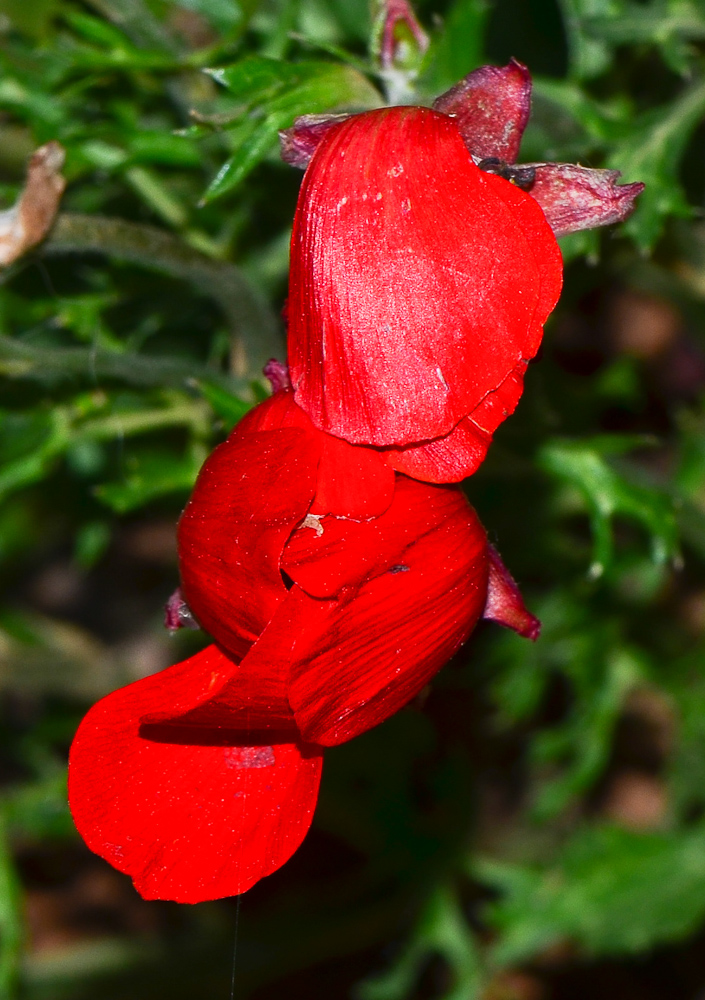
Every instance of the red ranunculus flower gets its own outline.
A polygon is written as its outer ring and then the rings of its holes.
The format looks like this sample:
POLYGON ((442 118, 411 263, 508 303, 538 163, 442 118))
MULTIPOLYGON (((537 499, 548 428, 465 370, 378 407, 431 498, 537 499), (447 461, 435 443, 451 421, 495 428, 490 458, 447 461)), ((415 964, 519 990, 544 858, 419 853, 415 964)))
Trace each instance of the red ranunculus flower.
POLYGON ((539 623, 526 611, 514 583, 489 543, 477 517, 458 487, 427 485, 393 473, 375 451, 357 448, 318 432, 285 388, 248 415, 206 462, 178 527, 182 588, 190 609, 218 643, 186 661, 111 694, 91 709, 79 728, 70 755, 69 794, 76 825, 90 847, 133 878, 143 896, 193 902, 242 892, 286 861, 308 830, 316 798, 324 747, 341 743, 379 723, 412 699, 467 638, 482 613, 534 639, 539 623))
POLYGON ((292 234, 289 305, 289 361, 297 401, 319 428, 353 443, 382 447, 392 468, 429 482, 458 481, 473 472, 483 459, 496 427, 513 411, 521 394, 526 366, 540 346, 543 325, 559 297, 562 275, 560 251, 553 235, 623 219, 643 185, 614 186, 618 174, 555 163, 513 167, 529 112, 531 80, 525 68, 513 60, 506 68, 479 68, 429 108, 392 107, 352 116, 302 118, 282 137, 284 159, 306 168, 292 234))

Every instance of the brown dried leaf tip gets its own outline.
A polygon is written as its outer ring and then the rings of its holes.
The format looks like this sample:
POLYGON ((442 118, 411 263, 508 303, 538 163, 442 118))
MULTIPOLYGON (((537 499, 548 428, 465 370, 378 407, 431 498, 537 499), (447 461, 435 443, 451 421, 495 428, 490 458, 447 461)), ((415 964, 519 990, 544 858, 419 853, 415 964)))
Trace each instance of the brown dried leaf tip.
POLYGON ((53 224, 66 183, 60 172, 65 161, 65 150, 57 141, 51 141, 36 150, 30 159, 25 187, 14 206, 0 213, 0 267, 9 265, 35 246, 45 237, 53 224))

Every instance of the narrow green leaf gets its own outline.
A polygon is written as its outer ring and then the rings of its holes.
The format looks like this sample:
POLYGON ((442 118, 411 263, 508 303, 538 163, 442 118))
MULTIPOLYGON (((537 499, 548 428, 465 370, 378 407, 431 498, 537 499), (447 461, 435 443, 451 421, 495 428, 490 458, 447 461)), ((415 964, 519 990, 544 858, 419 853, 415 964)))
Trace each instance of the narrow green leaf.
POLYGON ((289 67, 274 60, 261 60, 248 69, 240 64, 231 68, 212 72, 234 92, 250 105, 257 99, 257 116, 234 122, 233 137, 235 152, 218 173, 202 199, 207 203, 235 188, 259 162, 276 147, 278 131, 290 126, 298 115, 337 110, 377 107, 381 96, 368 80, 353 67, 323 62, 295 64, 289 67), (284 67, 282 78, 274 81, 272 65, 284 67))
POLYGON ((693 131, 705 116, 705 81, 701 80, 690 86, 672 103, 645 113, 615 146, 607 163, 609 167, 621 170, 626 181, 643 181, 647 187, 640 197, 635 213, 622 227, 629 234, 643 251, 649 250, 658 240, 668 215, 689 216, 692 211, 687 202, 680 183, 679 172, 682 158, 693 131))
POLYGON ((628 480, 609 465, 608 456, 623 453, 646 443, 638 438, 613 435, 582 441, 554 441, 545 445, 539 455, 539 463, 546 471, 576 488, 582 496, 591 522, 594 539, 594 557, 589 573, 595 579, 610 569, 613 562, 613 540, 611 520, 617 514, 630 518, 640 523, 650 535, 653 562, 663 564, 669 559, 677 559, 679 554, 676 522, 672 502, 668 496, 655 489, 628 480))
POLYGON ((226 392, 221 388, 209 382, 196 381, 194 384, 210 404, 215 412, 223 421, 227 430, 230 431, 252 407, 252 403, 226 392))
POLYGON ((120 481, 99 485, 95 490, 95 496, 116 513, 124 514, 139 508, 152 501, 173 493, 188 493, 193 487, 203 456, 197 459, 190 455, 182 457, 174 457, 160 453, 131 458, 129 464, 130 468, 125 477, 120 481))

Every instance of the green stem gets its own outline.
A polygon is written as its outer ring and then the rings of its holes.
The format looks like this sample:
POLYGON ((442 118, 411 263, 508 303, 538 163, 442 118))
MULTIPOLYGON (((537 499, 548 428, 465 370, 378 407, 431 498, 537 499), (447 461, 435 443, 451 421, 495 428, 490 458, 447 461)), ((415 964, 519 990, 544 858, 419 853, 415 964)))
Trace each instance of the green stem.
POLYGON ((77 377, 120 380, 136 386, 155 387, 169 386, 183 388, 197 381, 214 384, 231 394, 248 390, 250 380, 226 375, 213 369, 184 360, 168 357, 160 357, 129 353, 119 353, 93 348, 74 347, 56 348, 27 343, 10 337, 0 336, 0 374, 18 378, 28 378, 51 383, 77 377))
POLYGON ((23 937, 23 928, 21 894, 8 839, 4 814, 0 808, 0 1000, 10 1000, 17 995, 23 937))
POLYGON ((265 299, 233 264, 215 260, 191 248, 179 238, 157 227, 129 222, 125 220, 98 216, 62 213, 43 247, 43 254, 53 255, 77 252, 101 252, 114 259, 131 262, 151 270, 189 281, 200 291, 218 303, 229 322, 236 345, 235 376, 252 379, 258 376, 268 359, 283 355, 283 343, 280 337, 277 322, 265 299))
POLYGON ((156 409, 141 411, 134 411, 89 421, 79 427, 80 437, 96 440, 111 440, 118 437, 150 432, 163 428, 183 425, 190 426, 196 431, 202 434, 206 434, 211 413, 209 405, 200 401, 173 406, 167 409, 156 409))

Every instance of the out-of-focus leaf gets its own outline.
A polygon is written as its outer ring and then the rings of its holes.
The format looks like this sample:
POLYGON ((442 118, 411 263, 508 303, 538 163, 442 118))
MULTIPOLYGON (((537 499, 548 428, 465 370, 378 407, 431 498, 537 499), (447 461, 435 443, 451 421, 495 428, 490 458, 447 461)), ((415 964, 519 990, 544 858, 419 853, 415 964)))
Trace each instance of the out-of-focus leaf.
POLYGON ((0 805, 0 996, 8 1000, 17 995, 24 931, 22 909, 22 894, 20 882, 14 863, 8 838, 4 810, 0 805))
POLYGON ((35 614, 10 613, 4 610, 0 615, 0 688, 5 691, 36 695, 40 693, 91 701, 126 682, 125 673, 113 652, 79 626, 35 614))
POLYGON ((74 557, 78 565, 85 570, 92 568, 104 554, 111 540, 111 528, 108 522, 101 520, 88 522, 81 526, 76 536, 74 548, 74 557))
POLYGON ((66 771, 62 767, 38 781, 25 784, 5 790, 2 797, 2 806, 9 834, 13 838, 38 840, 75 837, 75 828, 70 815, 66 798, 66 771))
POLYGON ((563 15, 564 25, 568 41, 571 75, 580 80, 597 76, 609 66, 611 59, 611 52, 607 43, 601 38, 590 31, 589 25, 595 17, 608 16, 614 12, 621 12, 624 6, 624 0, 559 0, 559 6, 563 15))
MULTIPOLYGON (((187 280, 219 304, 231 325, 232 335, 238 339, 241 368, 233 373, 233 382, 239 377, 256 378, 268 360, 282 351, 276 319, 270 307, 256 287, 231 263, 213 259, 187 245, 183 240, 157 227, 132 223, 124 219, 66 213, 61 215, 44 249, 47 254, 99 252, 115 259, 133 262, 144 268, 187 280)), ((5 338, 0 347, 0 364, 5 351, 17 350, 16 343, 5 338)), ((165 370, 182 367, 176 358, 170 356, 162 362, 165 370)), ((215 371, 208 381, 230 381, 215 371)), ((203 373, 193 370, 193 377, 203 377, 203 373)), ((157 362, 144 361, 147 368, 157 362)))
POLYGON ((59 4, 57 0, 32 0, 31 4, 23 0, 0 0, 0 13, 6 17, 12 26, 36 39, 43 39, 48 34, 52 19, 56 15, 59 4))
POLYGON ((434 98, 455 84, 482 63, 486 24, 491 8, 487 0, 455 0, 446 13, 442 29, 431 37, 431 44, 424 60, 425 68, 418 85, 427 96, 434 98))
POLYGON ((145 0, 89 0, 90 5, 104 15, 126 33, 135 44, 141 47, 150 47, 172 53, 177 52, 179 47, 173 36, 154 14, 145 0))
POLYGON ((252 404, 224 391, 220 388, 212 384, 199 382, 195 382, 196 386, 211 405, 214 411, 222 420, 228 432, 232 429, 252 407, 252 404))
POLYGON ((534 81, 534 91, 537 97, 546 102, 555 106, 568 115, 583 129, 592 140, 601 144, 610 141, 610 135, 628 134, 629 123, 633 114, 630 104, 622 98, 614 98, 609 101, 597 101, 578 84, 570 81, 562 81, 539 78, 534 81))
POLYGON ((147 163, 175 167, 198 167, 202 160, 191 142, 182 137, 157 131, 143 131, 131 135, 129 146, 131 161, 138 163, 147 163))
POLYGON ((95 488, 95 495, 113 511, 122 514, 132 511, 156 499, 175 492, 187 493, 192 487, 205 455, 174 457, 161 453, 133 456, 126 463, 127 472, 122 480, 101 485, 95 488))
POLYGON ((611 955, 636 952, 683 937, 696 928, 705 916, 705 831, 699 826, 687 831, 668 833, 638 833, 611 827, 585 828, 566 843, 555 863, 543 869, 488 859, 472 864, 472 871, 479 879, 501 893, 501 898, 486 909, 489 921, 502 935, 489 956, 499 966, 516 963, 565 941, 577 944, 590 955, 611 955))
POLYGON ((670 214, 687 218, 691 213, 679 179, 682 158, 693 131, 705 115, 705 81, 697 80, 672 103, 645 113, 634 124, 615 145, 606 166, 622 171, 625 181, 643 181, 647 186, 640 197, 636 211, 623 227, 644 252, 652 247, 661 234, 665 220, 670 214))
MULTIPOLYGON (((58 457, 64 452, 70 441, 70 429, 69 418, 64 408, 57 408, 52 411, 34 415, 30 426, 36 430, 41 425, 41 442, 37 442, 30 446, 25 445, 20 454, 0 468, 0 499, 17 490, 41 480, 49 471, 58 457)), ((6 438, 17 448, 18 441, 12 441, 12 426, 16 423, 10 415, 6 415, 0 426, 0 433, 10 431, 6 438)))
POLYGON ((423 963, 431 956, 439 955, 448 963, 454 984, 438 1000, 477 1000, 480 995, 482 976, 477 945, 466 923, 456 894, 450 886, 438 885, 428 899, 409 943, 392 967, 380 976, 360 984, 356 991, 358 1000, 404 1000, 412 994, 423 963))
MULTIPOLYGON (((237 28, 243 28, 246 16, 241 5, 235 0, 179 0, 179 5, 200 14, 221 32, 228 33, 237 28)), ((252 0, 248 0, 247 7, 253 7, 252 0)))
POLYGON ((550 682, 560 674, 570 683, 571 700, 563 718, 555 724, 541 728, 535 733, 529 753, 535 778, 532 807, 533 816, 544 821, 558 814, 579 795, 584 794, 601 775, 609 759, 613 733, 627 694, 648 675, 648 666, 638 650, 621 640, 614 621, 603 618, 596 623, 589 605, 566 592, 558 592, 535 608, 542 623, 542 634, 539 643, 530 644, 513 634, 504 634, 495 642, 491 656, 493 693, 499 708, 498 725, 504 726, 525 720, 537 711, 550 682))
POLYGON ((627 3, 616 13, 608 9, 608 17, 601 15, 586 21, 585 30, 596 39, 601 39, 613 45, 646 44, 658 47, 665 61, 673 71, 684 75, 688 72, 694 53, 688 42, 705 39, 705 15, 701 6, 691 0, 653 0, 647 3, 627 3))
POLYGON ((149 169, 139 166, 133 166, 126 171, 125 176, 127 181, 154 213, 170 226, 179 229, 187 224, 189 216, 188 208, 161 177, 149 169))
POLYGON ((613 550, 612 517, 621 515, 637 521, 649 533, 653 561, 664 564, 668 559, 677 559, 679 554, 676 524, 672 502, 668 496, 655 489, 630 481, 614 469, 608 460, 609 456, 622 454, 646 443, 636 438, 611 435, 584 441, 553 441, 543 447, 539 455, 539 463, 544 470, 578 490, 584 501, 594 535, 594 557, 589 573, 595 579, 611 568, 614 556, 613 550))

